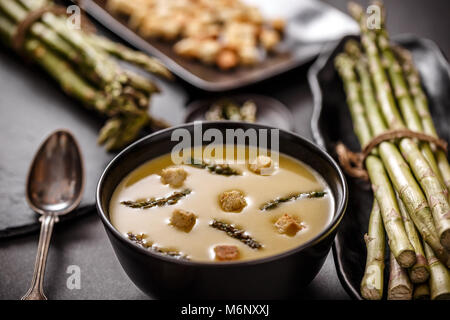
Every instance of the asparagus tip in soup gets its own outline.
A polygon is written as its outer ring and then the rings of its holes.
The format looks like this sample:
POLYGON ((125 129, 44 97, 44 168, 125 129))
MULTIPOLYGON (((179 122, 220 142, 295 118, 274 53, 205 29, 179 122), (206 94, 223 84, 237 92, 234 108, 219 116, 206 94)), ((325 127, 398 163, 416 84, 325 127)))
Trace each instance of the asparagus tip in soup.
POLYGON ((279 197, 273 200, 271 200, 263 204, 260 208, 262 211, 271 210, 277 208, 280 204, 296 200, 307 198, 320 198, 325 196, 327 192, 323 191, 314 191, 310 192, 303 192, 290 194, 287 196, 283 197, 279 197))
POLYGON ((210 226, 216 229, 223 231, 229 236, 238 240, 242 242, 251 248, 255 249, 259 249, 263 247, 262 246, 259 242, 256 241, 249 235, 243 230, 231 224, 221 221, 215 219, 211 222, 210 226))
POLYGON ((191 158, 188 163, 189 164, 194 167, 196 167, 202 169, 207 169, 209 172, 214 173, 219 175, 230 176, 237 175, 241 175, 241 172, 231 167, 227 164, 219 164, 211 163, 213 162, 208 163, 204 161, 191 158))
POLYGON ((162 248, 154 244, 146 238, 148 236, 142 233, 137 235, 130 232, 128 232, 127 235, 128 239, 140 246, 144 248, 160 254, 164 255, 178 259, 189 260, 189 257, 185 254, 173 249, 162 248))
POLYGON ((146 209, 154 207, 161 207, 167 205, 173 205, 177 203, 180 199, 186 196, 191 193, 191 189, 183 189, 185 190, 173 192, 170 196, 166 197, 155 198, 153 197, 147 200, 140 200, 132 201, 128 200, 126 201, 122 201, 121 204, 131 208, 137 208, 146 209))

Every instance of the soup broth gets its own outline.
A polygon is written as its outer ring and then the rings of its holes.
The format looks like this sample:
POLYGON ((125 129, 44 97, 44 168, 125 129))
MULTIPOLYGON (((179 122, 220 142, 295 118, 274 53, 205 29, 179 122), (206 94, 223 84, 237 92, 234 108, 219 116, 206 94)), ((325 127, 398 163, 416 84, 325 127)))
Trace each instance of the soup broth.
MULTIPOLYGON (((277 254, 295 248, 316 236, 331 222, 334 208, 333 196, 322 177, 307 165, 286 155, 271 153, 271 169, 263 173, 260 169, 268 164, 268 158, 263 156, 248 159, 245 164, 229 160, 229 166, 213 166, 219 162, 204 156, 201 162, 194 158, 195 165, 186 163, 174 166, 170 153, 148 161, 127 175, 116 188, 111 199, 109 211, 111 221, 115 228, 138 244, 153 250, 179 258, 205 262, 236 261, 257 259, 277 254)), ((227 152, 232 148, 246 148, 245 147, 226 147, 227 152)))

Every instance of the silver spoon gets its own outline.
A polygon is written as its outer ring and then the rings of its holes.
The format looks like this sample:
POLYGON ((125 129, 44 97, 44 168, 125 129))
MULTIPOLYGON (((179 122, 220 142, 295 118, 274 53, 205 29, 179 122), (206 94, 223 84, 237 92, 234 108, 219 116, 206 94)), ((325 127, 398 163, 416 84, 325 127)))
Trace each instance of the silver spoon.
POLYGON ((58 130, 50 135, 43 143, 36 154, 29 170, 26 187, 26 198, 29 205, 34 211, 42 215, 40 219, 41 225, 40 235, 33 277, 30 288, 21 300, 48 300, 43 291, 43 283, 48 250, 54 223, 58 222, 59 216, 69 213, 80 203, 84 187, 84 173, 82 157, 77 143, 72 134, 63 130, 58 130))

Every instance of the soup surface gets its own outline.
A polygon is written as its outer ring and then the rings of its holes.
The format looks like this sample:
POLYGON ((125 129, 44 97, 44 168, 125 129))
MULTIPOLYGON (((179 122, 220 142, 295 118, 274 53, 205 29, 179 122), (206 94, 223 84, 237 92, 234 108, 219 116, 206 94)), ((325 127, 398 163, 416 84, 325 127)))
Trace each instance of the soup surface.
MULTIPOLYGON (((247 163, 229 162, 229 167, 240 175, 226 175, 214 172, 206 167, 183 164, 174 166, 170 154, 153 159, 142 165, 126 176, 117 187, 110 202, 110 218, 113 225, 127 237, 144 246, 171 255, 196 261, 208 262, 234 260, 250 260, 274 255, 294 248, 306 242, 322 231, 331 222, 333 211, 333 196, 325 182, 315 171, 301 162, 283 154, 271 154, 273 170, 263 175, 255 171, 250 164, 254 163, 256 157, 250 158, 247 147, 247 163), (164 184, 165 180, 161 176, 166 168, 183 168, 186 177, 179 186, 164 184), (188 218, 193 225, 188 230, 179 228, 173 222, 173 215, 176 210, 189 214, 188 218), (230 191, 235 195, 241 195, 240 204, 245 203, 242 209, 230 208, 222 200, 228 196, 230 191), (154 205, 156 200, 166 199, 173 194, 178 201, 157 201, 159 205, 154 205), (221 255, 225 252, 225 259, 220 259, 221 255)), ((204 163, 217 163, 203 156, 204 163)), ((235 147, 226 147, 227 156, 230 150, 235 147)))

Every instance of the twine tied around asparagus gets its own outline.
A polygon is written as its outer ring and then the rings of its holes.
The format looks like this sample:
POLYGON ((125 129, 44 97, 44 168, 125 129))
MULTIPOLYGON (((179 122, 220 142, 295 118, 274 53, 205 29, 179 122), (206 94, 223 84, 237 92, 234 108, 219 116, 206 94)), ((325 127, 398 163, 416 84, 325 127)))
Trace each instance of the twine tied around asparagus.
MULTIPOLYGON (((49 5, 30 11, 24 19, 18 23, 16 30, 11 42, 12 46, 17 52, 21 54, 26 35, 30 27, 37 21, 46 13, 52 13, 56 15, 67 15, 67 8, 63 6, 59 5, 49 5)), ((82 23, 80 27, 85 31, 90 32, 95 32, 96 28, 88 19, 86 15, 82 12, 82 23)))
POLYGON ((381 142, 388 141, 395 139, 406 138, 413 138, 434 144, 436 147, 441 149, 447 153, 447 142, 441 139, 425 134, 405 129, 401 129, 399 130, 391 130, 374 137, 364 148, 361 152, 353 152, 346 147, 342 142, 338 142, 335 148, 340 165, 349 176, 360 179, 365 181, 369 181, 369 177, 364 165, 364 161, 374 148, 376 148, 381 142))

